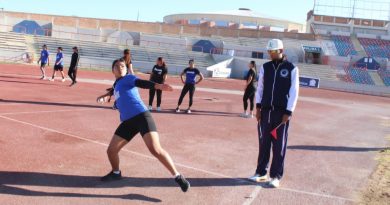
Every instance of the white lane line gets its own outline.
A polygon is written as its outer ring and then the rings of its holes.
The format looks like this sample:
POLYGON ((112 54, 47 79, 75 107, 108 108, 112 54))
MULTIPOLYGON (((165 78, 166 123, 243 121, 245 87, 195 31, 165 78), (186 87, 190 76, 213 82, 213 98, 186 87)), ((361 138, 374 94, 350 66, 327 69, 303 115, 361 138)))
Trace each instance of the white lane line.
POLYGON ((280 187, 279 190, 289 191, 297 193, 309 195, 321 197, 333 199, 342 200, 346 201, 357 202, 354 199, 342 197, 332 195, 317 193, 300 190, 287 188, 280 187))
MULTIPOLYGON (((60 131, 45 127, 22 121, 11 118, 4 116, 0 116, 0 118, 30 126, 44 130, 57 133, 85 141, 100 145, 108 148, 108 144, 93 140, 67 133, 62 132, 60 131)), ((246 180, 240 179, 214 172, 202 169, 179 163, 175 163, 177 166, 205 173, 211 175, 224 178, 232 179, 237 181, 238 182, 247 182, 246 180)), ((327 198, 342 200, 347 201, 353 201, 351 202, 355 201, 352 199, 341 197, 330 195, 316 193, 293 189, 285 188, 279 188, 279 190, 289 191, 292 192, 327 198)), ((123 149, 123 151, 142 157, 154 160, 158 160, 154 158, 154 157, 137 152, 132 151, 125 149, 123 149)), ((255 194, 261 190, 256 191, 257 189, 261 189, 260 187, 256 186, 254 193, 255 194)))
POLYGON ((0 116, 6 115, 10 115, 27 114, 33 114, 48 113, 65 112, 76 112, 80 111, 97 110, 110 108, 108 107, 106 108, 92 108, 78 109, 56 110, 46 110, 42 111, 26 112, 18 112, 4 113, 0 113, 0 116))
POLYGON ((248 205, 252 204, 255 199, 256 199, 262 188, 262 187, 258 185, 258 186, 255 187, 255 188, 250 195, 242 204, 243 205, 248 205))

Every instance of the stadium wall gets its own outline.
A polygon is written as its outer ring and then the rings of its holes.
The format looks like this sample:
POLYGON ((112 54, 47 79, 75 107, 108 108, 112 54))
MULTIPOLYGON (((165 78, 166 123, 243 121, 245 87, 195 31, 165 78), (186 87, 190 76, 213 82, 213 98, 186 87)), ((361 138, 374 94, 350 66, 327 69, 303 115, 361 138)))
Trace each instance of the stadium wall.
MULTIPOLYGON (((52 23, 53 27, 53 30, 75 32, 79 32, 78 28, 87 33, 98 33, 105 29, 112 30, 127 31, 140 32, 152 34, 161 33, 181 35, 181 34, 185 34, 197 36, 209 36, 214 35, 228 37, 249 37, 256 38, 260 37, 267 38, 290 38, 306 40, 315 40, 315 36, 312 34, 299 33, 283 32, 277 32, 247 29, 239 29, 227 28, 213 27, 213 24, 191 25, 183 25, 160 23, 129 21, 103 19, 89 18, 70 16, 63 16, 43 14, 37 14, 17 12, 7 11, 3 11, 0 17, 0 23, 3 25, 12 26, 23 20, 34 20, 43 24, 52 23)), ((11 31, 8 27, 8 30, 2 27, 3 31, 11 31)))

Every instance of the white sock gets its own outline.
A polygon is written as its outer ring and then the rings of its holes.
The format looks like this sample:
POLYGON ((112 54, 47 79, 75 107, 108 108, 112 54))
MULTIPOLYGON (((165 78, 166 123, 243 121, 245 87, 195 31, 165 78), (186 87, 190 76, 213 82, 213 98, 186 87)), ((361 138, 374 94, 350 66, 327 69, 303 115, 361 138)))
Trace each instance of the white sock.
POLYGON ((114 174, 120 174, 122 172, 119 170, 117 171, 113 171, 114 174))
POLYGON ((176 178, 182 174, 179 173, 174 176, 176 178))

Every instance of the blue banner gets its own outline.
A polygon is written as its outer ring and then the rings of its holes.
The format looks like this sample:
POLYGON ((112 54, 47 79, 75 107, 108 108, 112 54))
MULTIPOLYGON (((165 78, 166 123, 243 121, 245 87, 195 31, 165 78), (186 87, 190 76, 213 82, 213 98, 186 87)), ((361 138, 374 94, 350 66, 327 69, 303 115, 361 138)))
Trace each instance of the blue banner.
POLYGON ((321 47, 307 46, 303 45, 302 47, 306 53, 321 53, 322 51, 321 47))
POLYGON ((320 79, 316 78, 306 77, 300 77, 300 86, 307 87, 315 88, 319 88, 320 79))

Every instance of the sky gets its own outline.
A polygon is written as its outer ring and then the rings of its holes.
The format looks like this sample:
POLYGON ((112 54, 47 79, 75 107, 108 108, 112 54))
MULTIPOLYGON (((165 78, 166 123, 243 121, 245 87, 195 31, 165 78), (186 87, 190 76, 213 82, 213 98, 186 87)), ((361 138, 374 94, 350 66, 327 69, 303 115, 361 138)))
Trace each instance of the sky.
POLYGON ((248 8, 254 11, 267 15, 289 20, 300 23, 306 23, 307 12, 313 8, 314 0, 281 0, 277 1, 273 0, 107 0, 109 1, 101 0, 0 0, 0 8, 4 8, 4 10, 13 11, 50 14, 74 16, 98 18, 102 18, 126 20, 137 20, 138 10, 139 12, 139 21, 157 22, 156 21, 162 22, 164 16, 171 14, 197 12, 210 12, 230 10, 235 10, 239 8, 248 8))
POLYGON ((360 18, 373 18, 386 20, 390 19, 388 10, 390 9, 390 0, 0 0, 0 8, 11 11, 38 13, 85 17, 114 19, 127 20, 136 20, 152 22, 162 22, 164 16, 171 14, 198 12, 211 12, 231 10, 235 10, 239 8, 248 8, 252 10, 263 14, 304 24, 306 22, 307 12, 314 8, 314 2, 317 2, 316 11, 329 13, 329 15, 348 16, 350 11, 342 7, 351 7, 354 1, 356 5, 356 13, 361 14, 360 18), (341 7, 338 9, 331 9, 332 4, 341 7), (386 12, 377 10, 385 8, 386 12), (366 8, 374 10, 368 12, 366 8))

